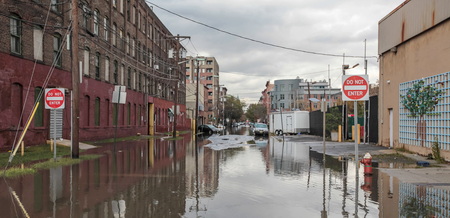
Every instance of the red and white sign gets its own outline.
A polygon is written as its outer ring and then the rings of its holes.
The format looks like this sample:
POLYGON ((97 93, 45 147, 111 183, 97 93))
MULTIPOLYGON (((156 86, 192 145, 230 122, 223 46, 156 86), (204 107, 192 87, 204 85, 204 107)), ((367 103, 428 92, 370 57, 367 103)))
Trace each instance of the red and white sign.
POLYGON ((45 108, 48 109, 64 109, 65 105, 65 100, 64 102, 65 97, 64 90, 63 88, 52 88, 50 89, 45 89, 45 108))
POLYGON ((359 100, 364 101, 369 100, 369 90, 368 75, 344 75, 343 78, 343 83, 342 87, 343 91, 343 95, 342 97, 343 101, 357 101, 359 100))

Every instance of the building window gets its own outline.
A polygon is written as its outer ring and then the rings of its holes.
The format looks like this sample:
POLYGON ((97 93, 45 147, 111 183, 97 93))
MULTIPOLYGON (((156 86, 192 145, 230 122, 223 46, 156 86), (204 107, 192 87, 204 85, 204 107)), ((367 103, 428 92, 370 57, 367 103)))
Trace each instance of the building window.
POLYGON ((106 41, 110 40, 108 39, 109 35, 108 26, 108 21, 109 23, 108 17, 105 17, 103 20, 104 24, 103 22, 104 33, 104 37, 105 41, 106 41))
POLYGON ((127 77, 127 86, 130 90, 131 88, 131 75, 132 77, 131 72, 131 68, 128 68, 127 77))
POLYGON ((142 91, 142 84, 141 79, 142 81, 142 73, 139 73, 138 78, 138 91, 142 91))
POLYGON ((130 125, 131 123, 131 103, 128 103, 127 108, 127 125, 130 125))
POLYGON ((112 123, 115 127, 118 123, 118 105, 119 105, 118 103, 114 103, 113 106, 113 111, 112 115, 113 115, 112 119, 112 123))
POLYGON ((43 31, 41 27, 37 26, 35 26, 33 30, 33 35, 34 45, 33 43, 34 49, 34 59, 36 60, 43 61, 43 31))
POLYGON ((131 34, 127 33, 126 40, 126 54, 130 54, 130 35, 131 34))
POLYGON ((124 49, 124 45, 125 43, 123 35, 123 29, 120 29, 119 32, 119 47, 120 49, 124 49))
POLYGON ((122 85, 125 85, 125 66, 123 63, 121 66, 120 75, 120 79, 119 83, 122 85))
POLYGON ((22 53, 21 48, 22 29, 22 25, 20 19, 21 18, 16 15, 15 14, 11 16, 10 21, 10 25, 11 45, 11 52, 16 54, 20 54, 22 53))
POLYGON ((107 56, 105 59, 105 65, 104 69, 105 69, 104 71, 105 81, 109 81, 109 63, 110 65, 109 60, 109 59, 107 56))
POLYGON ((133 79, 132 83, 133 87, 131 88, 136 89, 137 87, 137 72, 135 68, 133 75, 133 79))
POLYGON ((55 65, 60 67, 62 65, 62 61, 61 52, 62 51, 61 44, 61 36, 59 34, 55 34, 53 37, 53 60, 55 64, 55 65))
POLYGON ((134 57, 135 57, 135 49, 136 51, 135 46, 135 39, 133 36, 131 43, 131 56, 134 57))
POLYGON ((95 100, 94 113, 94 125, 96 126, 100 126, 100 99, 98 96, 95 100))
POLYGON ((213 72, 213 69, 212 68, 208 68, 207 67, 206 72, 213 72))
POLYGON ((207 60, 206 63, 206 65, 212 65, 212 60, 207 60))
POLYGON ((60 12, 60 3, 58 1, 60 0, 51 0, 51 7, 52 11, 56 12, 60 12))
POLYGON ((96 79, 100 79, 100 53, 97 52, 95 56, 94 64, 95 66, 95 77, 96 79))
POLYGON ((90 52, 89 48, 85 47, 87 48, 84 51, 83 70, 84 74, 85 75, 89 75, 89 68, 90 52))
POLYGON ((130 9, 131 5, 130 0, 127 0, 126 12, 127 20, 128 21, 130 21, 131 17, 130 9))
POLYGON ((43 127, 44 125, 44 98, 42 97, 43 95, 43 89, 40 87, 36 87, 35 89, 34 98, 34 102, 39 102, 39 105, 37 109, 36 110, 34 120, 34 126, 37 127, 43 127))
POLYGON ((284 108, 285 106, 285 104, 284 103, 280 103, 280 108, 284 108))
POLYGON ((98 35, 99 33, 99 13, 97 9, 95 10, 94 11, 94 30, 93 30, 95 35, 98 35))
POLYGON ((122 15, 124 11, 124 5, 123 7, 124 3, 124 0, 119 0, 119 10, 122 15))
POLYGON ((117 6, 117 0, 112 0, 112 4, 115 9, 117 6))
POLYGON ((285 99, 285 95, 284 94, 280 94, 280 100, 284 100, 285 99))
POLYGON ((117 26, 114 22, 112 30, 112 42, 113 46, 117 46, 116 41, 117 27, 117 26))
POLYGON ((114 60, 114 67, 113 76, 113 80, 114 84, 118 84, 118 64, 117 60, 114 60))

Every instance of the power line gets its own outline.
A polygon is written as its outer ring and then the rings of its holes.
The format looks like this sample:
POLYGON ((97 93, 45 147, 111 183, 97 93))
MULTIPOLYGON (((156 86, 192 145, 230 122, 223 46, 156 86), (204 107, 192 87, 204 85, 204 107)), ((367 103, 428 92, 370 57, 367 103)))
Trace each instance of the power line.
MULTIPOLYGON (((158 5, 149 1, 146 1, 147 3, 152 5, 162 10, 181 18, 192 22, 206 27, 226 34, 239 38, 257 43, 265 45, 282 49, 287 50, 304 53, 308 54, 317 55, 336 57, 342 57, 342 54, 336 54, 317 52, 304 50, 300 49, 292 48, 284 46, 266 42, 255 39, 254 39, 247 37, 234 33, 229 32, 210 25, 206 24, 173 12, 158 5)), ((347 56, 347 55, 344 57, 351 58, 364 58, 364 56, 347 56)), ((377 59, 377 56, 366 56, 366 58, 373 58, 377 59)))

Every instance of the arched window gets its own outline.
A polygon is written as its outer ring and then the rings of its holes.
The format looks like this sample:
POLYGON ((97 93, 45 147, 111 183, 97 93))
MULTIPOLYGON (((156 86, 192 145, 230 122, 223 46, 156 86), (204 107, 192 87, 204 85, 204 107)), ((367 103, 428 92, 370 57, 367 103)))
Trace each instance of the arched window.
MULTIPOLYGON (((86 126, 90 126, 91 114, 90 116, 91 112, 90 97, 91 96, 86 95, 85 98, 85 112, 86 114, 84 115, 85 123, 86 126)), ((79 116, 82 117, 84 116, 79 116)))
POLYGON ((100 99, 98 96, 95 100, 94 111, 94 125, 96 126, 100 126, 100 99))
POLYGON ((109 57, 107 57, 106 56, 105 60, 104 64, 105 62, 104 71, 105 81, 109 81, 110 79, 109 77, 110 71, 109 67, 110 63, 109 57))
POLYGON ((20 119, 23 108, 23 87, 21 84, 17 83, 13 83, 11 87, 11 107, 12 115, 11 119, 13 125, 18 125, 18 127, 22 126, 23 121, 21 120, 20 119))
POLYGON ((118 64, 117 60, 114 60, 114 67, 113 76, 113 80, 114 84, 118 84, 118 64))
POLYGON ((95 59, 94 59, 95 75, 95 79, 100 80, 100 53, 98 52, 96 52, 95 59))

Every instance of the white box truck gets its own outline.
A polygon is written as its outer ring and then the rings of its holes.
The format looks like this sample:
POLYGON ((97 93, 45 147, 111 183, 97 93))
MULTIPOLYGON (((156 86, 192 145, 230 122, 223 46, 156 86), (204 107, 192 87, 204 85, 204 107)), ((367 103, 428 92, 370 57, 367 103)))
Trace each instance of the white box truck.
POLYGON ((270 132, 276 134, 276 135, 287 134, 310 133, 309 112, 307 111, 283 111, 281 112, 272 112, 270 115, 270 132))

